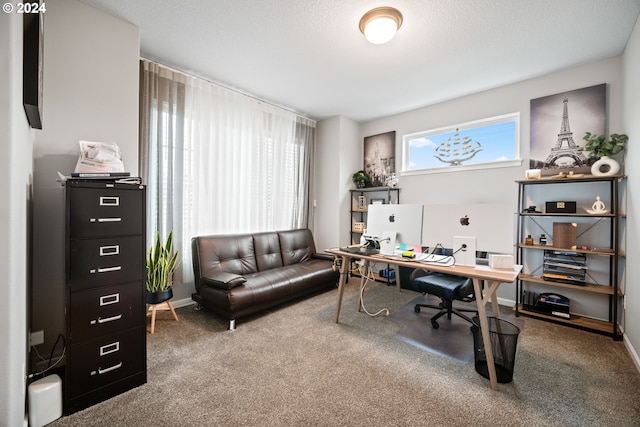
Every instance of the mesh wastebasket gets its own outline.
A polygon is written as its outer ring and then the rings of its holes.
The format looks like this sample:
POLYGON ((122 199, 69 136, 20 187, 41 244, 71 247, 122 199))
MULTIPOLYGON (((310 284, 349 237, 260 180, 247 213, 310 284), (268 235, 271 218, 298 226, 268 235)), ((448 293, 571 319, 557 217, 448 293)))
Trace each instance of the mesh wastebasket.
MULTIPOLYGON (((517 347, 517 341, 520 329, 514 324, 502 319, 489 316, 487 319, 489 327, 491 347, 492 348, 497 379, 498 383, 508 383, 512 381, 517 347)), ((472 329, 473 333, 475 365, 476 371, 489 380, 489 373, 484 343, 483 341, 479 317, 475 316, 473 319, 473 325, 472 329)))

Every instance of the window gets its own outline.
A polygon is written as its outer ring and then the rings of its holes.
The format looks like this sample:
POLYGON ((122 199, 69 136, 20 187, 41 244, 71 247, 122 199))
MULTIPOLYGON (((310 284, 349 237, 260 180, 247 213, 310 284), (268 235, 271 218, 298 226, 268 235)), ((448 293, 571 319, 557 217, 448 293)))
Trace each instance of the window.
MULTIPOLYGON (((149 61, 143 61, 141 80, 141 166, 143 179, 147 186, 147 235, 150 242, 158 231, 162 239, 173 230, 174 244, 181 253, 182 282, 192 282, 190 239, 198 235, 244 233, 305 227, 308 223, 311 168, 316 125, 314 121, 215 84, 162 67, 149 61)), ((180 269, 174 280, 180 281, 180 269)))
POLYGON ((522 162, 519 151, 519 113, 505 115, 411 134, 403 135, 403 160, 402 175, 407 175, 421 173, 446 172, 497 167, 520 166, 522 162))

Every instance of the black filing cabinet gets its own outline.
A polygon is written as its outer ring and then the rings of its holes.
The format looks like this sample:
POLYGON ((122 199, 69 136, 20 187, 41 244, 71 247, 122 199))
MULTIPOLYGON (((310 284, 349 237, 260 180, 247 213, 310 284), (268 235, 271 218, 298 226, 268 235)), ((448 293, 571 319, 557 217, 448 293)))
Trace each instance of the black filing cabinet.
POLYGON ((65 373, 65 413, 72 413, 146 383, 146 345, 145 274, 145 189, 144 185, 98 180, 68 180, 65 184, 66 212, 66 335, 67 349, 65 373))

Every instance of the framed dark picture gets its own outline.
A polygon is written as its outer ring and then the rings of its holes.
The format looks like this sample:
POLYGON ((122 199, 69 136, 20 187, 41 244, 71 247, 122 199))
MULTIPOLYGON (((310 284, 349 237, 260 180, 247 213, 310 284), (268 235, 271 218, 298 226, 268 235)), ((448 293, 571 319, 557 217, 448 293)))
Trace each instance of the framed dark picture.
POLYGON ((387 180, 396 172, 395 161, 395 131, 393 131, 371 136, 364 137, 364 169, 371 178, 371 186, 376 187, 387 185, 387 180))
POLYGON ((562 172, 578 174, 590 173, 591 167, 589 163, 588 154, 579 150, 585 143, 583 137, 587 131, 597 135, 604 135, 606 131, 606 83, 561 93, 531 100, 530 105, 531 116, 530 127, 530 169, 541 169, 543 175, 554 175, 562 172))
POLYGON ((43 60, 43 18, 41 13, 25 13, 23 16, 23 102, 26 115, 31 128, 42 129, 43 60))

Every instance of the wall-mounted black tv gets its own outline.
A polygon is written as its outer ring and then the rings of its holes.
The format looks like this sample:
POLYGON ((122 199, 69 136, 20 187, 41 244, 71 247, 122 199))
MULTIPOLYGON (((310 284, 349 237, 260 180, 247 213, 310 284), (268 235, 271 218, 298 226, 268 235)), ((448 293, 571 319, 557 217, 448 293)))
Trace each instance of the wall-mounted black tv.
POLYGON ((40 13, 25 13, 23 16, 23 101, 24 107, 29 124, 33 128, 42 129, 42 96, 43 90, 42 86, 43 82, 42 76, 43 70, 43 38, 42 17, 40 13))

